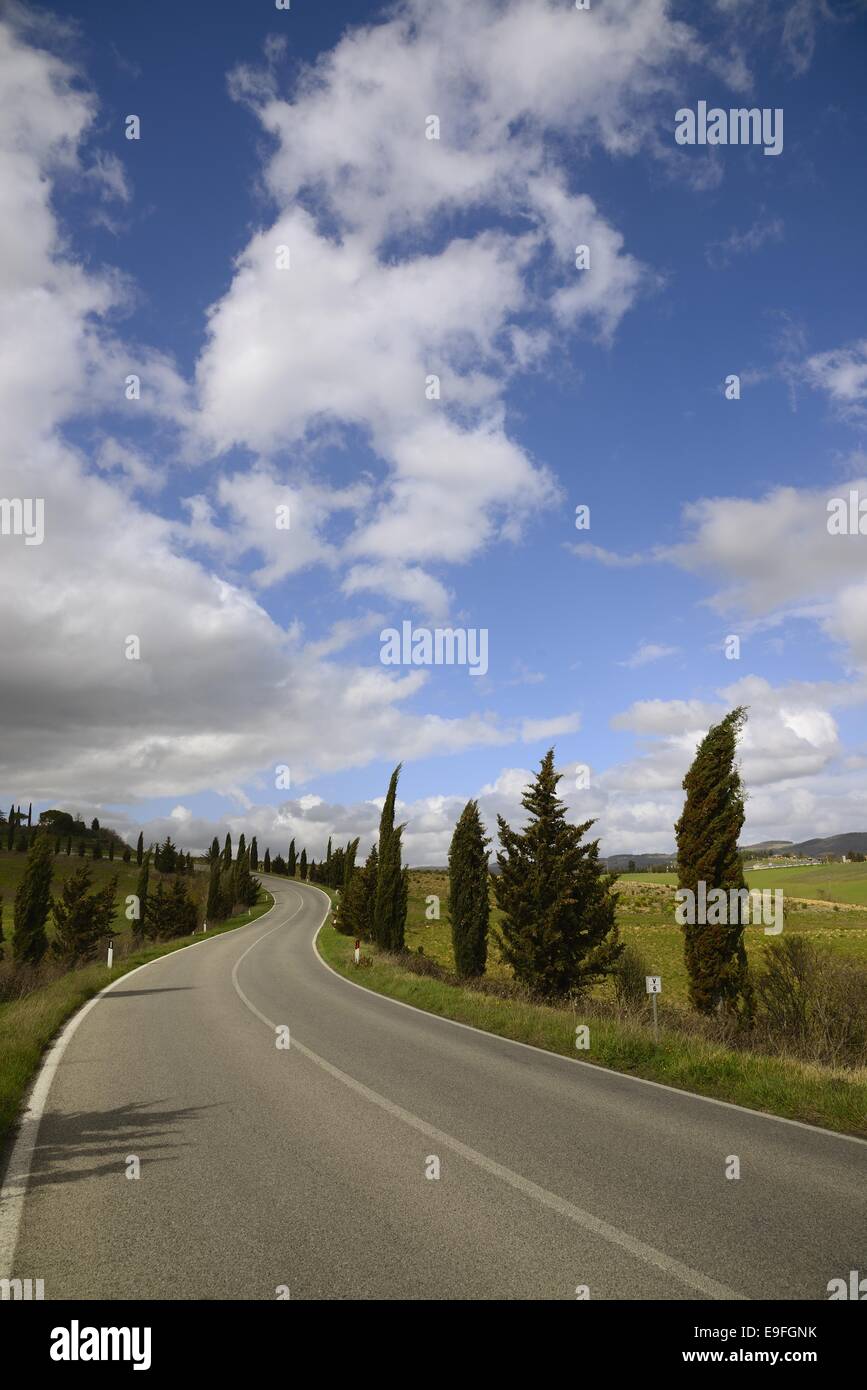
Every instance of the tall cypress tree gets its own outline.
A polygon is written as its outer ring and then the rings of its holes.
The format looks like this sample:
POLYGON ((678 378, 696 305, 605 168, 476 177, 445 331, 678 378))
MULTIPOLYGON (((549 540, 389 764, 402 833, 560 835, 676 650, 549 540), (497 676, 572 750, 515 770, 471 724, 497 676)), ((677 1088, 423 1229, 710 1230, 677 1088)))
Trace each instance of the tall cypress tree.
POLYGON ((555 772, 553 748, 545 756, 533 782, 526 789, 521 803, 530 815, 524 832, 515 833, 501 816, 497 818, 501 848, 496 857, 501 871, 494 879, 495 897, 503 915, 496 936, 503 960, 512 967, 517 979, 548 998, 585 988, 612 971, 622 951, 615 919, 616 895, 612 890, 615 877, 604 872, 598 858, 598 841, 581 843, 594 821, 572 826, 565 820, 565 804, 556 796, 560 775, 555 772))
POLYGON ((219 856, 211 861, 210 867, 208 891, 205 914, 205 920, 210 923, 219 919, 221 912, 220 875, 222 865, 219 856))
POLYGON ((266 849, 263 864, 263 869, 266 874, 271 872, 271 866, 270 851, 267 846, 266 849))
POLYGON ((387 949, 399 951, 403 948, 406 910, 406 884, 402 883, 401 864, 401 827, 394 826, 397 785, 402 767, 400 763, 393 771, 381 814, 379 831, 377 887, 374 911, 373 934, 377 943, 387 949))
POLYGON ((138 899, 139 914, 138 919, 133 919, 132 930, 132 936, 138 945, 147 935, 150 856, 149 852, 144 858, 139 872, 136 890, 136 895, 138 899))
MULTIPOLYGON (((697 902, 700 882, 706 884, 705 893, 718 888, 727 891, 746 887, 738 844, 745 817, 745 794, 735 759, 738 739, 746 719, 746 709, 738 706, 707 732, 683 781, 686 798, 682 814, 675 827, 678 857, 678 887, 691 890, 697 902)), ((684 924, 684 949, 691 1004, 705 1014, 719 1008, 752 1010, 752 996, 740 914, 740 899, 735 899, 735 910, 722 913, 728 921, 684 924)))
POLYGON ((254 836, 251 842, 249 857, 250 868, 254 873, 259 869, 259 857, 258 852, 257 837, 254 836))
POLYGON ((10 807, 7 825, 7 850, 10 851, 13 849, 16 824, 14 803, 10 807))
POLYGON ((228 868, 232 863, 232 846, 231 835, 227 831, 223 853, 223 859, 224 867, 228 868))
POLYGON ((290 844, 288 858, 288 875, 293 878, 296 876, 297 858, 294 837, 290 844))
POLYGON ((458 975, 467 977, 483 975, 486 967, 489 918, 489 880, 487 847, 490 843, 483 826, 476 801, 469 800, 455 826, 449 852, 449 901, 454 959, 458 975))
POLYGON ((143 839, 143 832, 140 832, 137 840, 136 853, 136 859, 137 865, 141 866, 143 859, 144 848, 143 839))
POLYGON ((45 925, 51 904, 50 892, 53 868, 51 841, 46 833, 36 835, 29 849, 27 862, 14 899, 14 928, 12 940, 13 956, 16 962, 38 965, 44 957, 48 943, 45 925))
POLYGON ((298 864, 299 876, 302 881, 306 881, 307 875, 307 859, 306 848, 302 848, 300 859, 298 864))
POLYGON ((208 862, 211 864, 221 859, 219 844, 217 836, 214 836, 210 848, 206 857, 208 862))

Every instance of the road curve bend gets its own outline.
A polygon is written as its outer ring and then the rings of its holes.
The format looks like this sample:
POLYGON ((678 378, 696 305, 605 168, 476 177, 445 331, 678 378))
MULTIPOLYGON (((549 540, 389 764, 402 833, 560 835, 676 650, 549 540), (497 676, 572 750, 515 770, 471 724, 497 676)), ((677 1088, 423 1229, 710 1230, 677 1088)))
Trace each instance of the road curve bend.
POLYGON ((6 1175, 7 1231, 17 1228, 14 1251, 0 1249, 0 1275, 44 1280, 46 1299, 538 1299, 573 1299, 586 1287, 591 1299, 827 1299, 827 1283, 865 1265, 867 1145, 595 1068, 449 1023, 354 986, 325 967, 311 945, 328 906, 323 894, 304 884, 270 877, 275 908, 250 926, 158 960, 118 982, 83 1015, 42 1087, 47 1093, 32 1152, 6 1175), (731 1155, 740 1160, 740 1179, 725 1177, 731 1155))

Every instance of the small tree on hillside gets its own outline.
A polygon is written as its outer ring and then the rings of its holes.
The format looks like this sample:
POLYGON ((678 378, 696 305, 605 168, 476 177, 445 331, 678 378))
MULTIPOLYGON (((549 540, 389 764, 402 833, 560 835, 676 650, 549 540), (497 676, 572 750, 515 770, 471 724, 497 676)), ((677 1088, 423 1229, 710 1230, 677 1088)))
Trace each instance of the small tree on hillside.
POLYGON ((143 836, 143 832, 140 832, 137 840, 136 853, 136 861, 139 866, 142 864, 144 848, 143 836))
POLYGON ((89 892, 92 883, 91 872, 88 865, 84 863, 63 881, 60 899, 52 901, 52 911, 55 923, 55 932, 52 948, 53 953, 71 967, 94 959, 104 938, 112 935, 112 923, 115 911, 117 879, 113 878, 102 890, 93 894, 89 892))
POLYGON ((613 970, 622 949, 615 920, 616 895, 612 890, 615 878, 601 869, 597 841, 581 843, 593 820, 574 826, 565 820, 565 804, 556 796, 560 775, 554 770, 554 749, 544 756, 538 773, 521 800, 530 817, 523 833, 514 832, 502 817, 498 817, 501 850, 496 854, 501 873, 494 878, 495 897, 503 915, 497 937, 501 955, 520 981, 547 997, 583 990, 613 970))
POLYGON ((489 896, 488 846, 490 842, 483 826, 476 801, 469 800, 455 827, 449 851, 449 900, 454 958, 457 974, 464 977, 481 976, 485 972, 487 957, 487 943, 490 907, 489 896))
POLYGON ((675 827, 678 853, 678 886, 698 896, 701 881, 706 885, 705 892, 715 888, 726 890, 729 906, 723 915, 708 911, 707 916, 725 915, 727 921, 684 924, 685 961, 689 978, 689 998, 695 1008, 705 1014, 719 1008, 752 1010, 752 996, 741 921, 741 898, 735 899, 732 912, 728 891, 746 888, 738 842, 745 817, 743 785, 735 761, 738 738, 746 719, 746 710, 739 706, 708 730, 682 783, 687 796, 682 813, 675 827))
POLYGON ((38 965, 44 957, 48 943, 45 927, 51 904, 51 885, 53 866, 51 841, 49 835, 37 833, 31 845, 23 875, 17 889, 14 902, 14 927, 12 940, 13 956, 17 963, 38 965))
POLYGON ((298 863, 298 873, 301 880, 306 882, 307 874, 307 857, 306 848, 302 848, 300 859, 298 863))

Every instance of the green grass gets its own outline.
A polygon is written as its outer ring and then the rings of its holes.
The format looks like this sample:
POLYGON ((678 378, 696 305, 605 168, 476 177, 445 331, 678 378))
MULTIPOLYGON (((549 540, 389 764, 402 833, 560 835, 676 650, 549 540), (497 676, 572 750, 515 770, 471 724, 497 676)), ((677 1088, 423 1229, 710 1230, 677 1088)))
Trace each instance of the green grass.
MULTIPOLYGON (((109 983, 141 965, 205 938, 198 935, 148 945, 116 960, 111 973, 103 962, 94 963, 65 973, 21 999, 0 1005, 0 1152, 9 1137, 16 1120, 22 1100, 45 1052, 64 1023, 89 999, 109 983)), ((223 934, 246 924, 267 912, 274 900, 264 892, 259 904, 248 913, 230 919, 209 931, 209 937, 223 934)))
MULTIPOLYGON (((834 863, 800 868, 775 868, 746 872, 748 887, 763 889, 782 889, 785 894, 801 898, 853 904, 867 908, 867 863, 834 863)), ((629 873, 621 875, 621 882, 638 882, 675 885, 677 881, 676 873, 629 873)))
POLYGON ((416 974, 391 960, 378 959, 375 947, 365 945, 366 966, 359 970, 352 962, 353 942, 325 924, 316 939, 321 956, 335 970, 372 990, 441 1016, 556 1053, 751 1108, 844 1132, 867 1136, 867 1069, 856 1072, 834 1071, 794 1060, 729 1049, 719 1044, 661 1027, 658 1046, 649 1026, 637 1020, 600 1018, 589 1012, 585 1020, 574 1010, 494 997, 457 985, 416 974), (575 1050, 575 1026, 584 1020, 590 1024, 591 1050, 578 1055, 575 1050))

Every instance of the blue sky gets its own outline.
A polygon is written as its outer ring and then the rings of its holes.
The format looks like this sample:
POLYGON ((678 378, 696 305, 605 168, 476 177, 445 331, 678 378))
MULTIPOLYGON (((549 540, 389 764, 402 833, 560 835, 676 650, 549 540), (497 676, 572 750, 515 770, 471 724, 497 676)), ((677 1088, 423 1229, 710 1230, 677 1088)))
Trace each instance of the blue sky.
POLYGON ((1 555, 29 596, 13 619, 36 654, 6 692, 18 739, 3 756, 8 798, 92 808, 130 833, 166 831, 196 849, 215 832, 252 826, 263 842, 369 833, 390 767, 399 759, 413 862, 440 862, 464 800, 518 819, 521 781, 553 742, 575 816, 595 816, 604 851, 670 849, 684 768, 707 725, 738 701, 752 710, 742 758, 750 795, 749 839, 865 829, 866 537, 828 537, 826 500, 863 482, 867 354, 863 265, 866 17, 856 5, 596 3, 583 14, 564 1, 380 6, 294 0, 290 11, 225 3, 11 8, 3 21, 4 153, 11 174, 7 352, 15 354, 5 494, 46 497, 45 545, 25 551, 5 536, 1 555), (379 631, 403 622, 487 629, 491 669, 382 667, 379 631), (677 146, 674 112, 697 105, 783 109, 784 148, 677 146), (273 505, 292 497, 292 531, 274 535, 273 505), (44 336, 28 330, 35 294, 53 317, 44 336), (142 664, 123 661, 122 638, 142 630, 142 664), (443 400, 424 400, 425 372, 442 375, 443 400), (127 371, 143 379, 137 407, 122 397, 127 371), (274 272, 274 247, 291 243, 292 268, 274 272), (274 786, 274 767, 292 767, 292 795, 274 786), (576 243, 591 245, 591 270, 575 270, 576 243), (575 531, 575 505, 590 505, 591 529, 575 531), (740 400, 724 399, 728 374, 741 375, 740 400), (141 116, 141 140, 124 138, 129 113, 141 116), (741 637, 740 660, 725 659, 726 635, 741 637), (429 114, 440 116, 440 141, 424 139, 429 114), (591 767, 590 788, 574 787, 578 764, 591 767))

